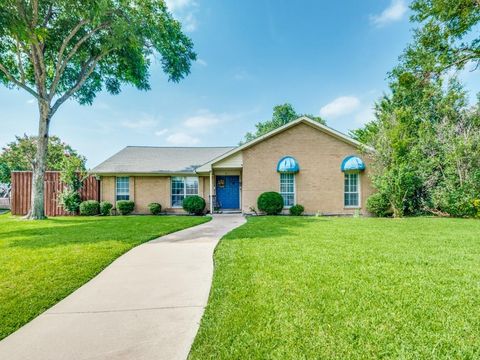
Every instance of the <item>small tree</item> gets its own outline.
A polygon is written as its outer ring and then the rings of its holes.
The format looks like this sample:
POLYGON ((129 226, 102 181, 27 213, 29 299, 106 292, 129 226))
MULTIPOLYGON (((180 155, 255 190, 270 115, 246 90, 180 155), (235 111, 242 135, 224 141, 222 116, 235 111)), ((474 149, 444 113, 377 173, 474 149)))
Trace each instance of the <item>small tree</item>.
POLYGON ((62 192, 59 196, 60 203, 66 211, 73 213, 77 213, 81 202, 80 191, 86 176, 85 169, 85 161, 76 157, 65 157, 61 166, 62 167, 60 179, 64 184, 64 188, 62 192))
POLYGON ((50 125, 52 118, 62 104, 69 99, 74 99, 81 104, 92 104, 97 93, 104 89, 113 94, 119 94, 122 84, 130 84, 142 90, 149 89, 149 68, 154 55, 159 55, 163 70, 171 81, 178 81, 189 73, 191 62, 196 59, 191 40, 182 33, 180 23, 174 19, 162 0, 6 0, 1 0, 0 5, 0 82, 9 88, 16 87, 26 91, 37 100, 39 112, 39 128, 36 154, 33 164, 31 219, 44 219, 44 178, 50 125))

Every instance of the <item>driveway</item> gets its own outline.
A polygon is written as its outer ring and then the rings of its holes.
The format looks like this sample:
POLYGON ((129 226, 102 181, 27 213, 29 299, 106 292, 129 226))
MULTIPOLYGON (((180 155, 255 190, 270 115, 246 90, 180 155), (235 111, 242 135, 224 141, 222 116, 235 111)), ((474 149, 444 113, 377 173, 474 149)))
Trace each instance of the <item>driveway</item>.
POLYGON ((216 215, 210 222, 165 236, 136 247, 116 260, 96 277, 63 300, 11 335, 0 342, 0 359, 16 360, 21 359, 70 359, 185 359, 198 329, 199 323, 207 302, 213 274, 213 251, 220 238, 226 233, 245 222, 241 215, 216 215))

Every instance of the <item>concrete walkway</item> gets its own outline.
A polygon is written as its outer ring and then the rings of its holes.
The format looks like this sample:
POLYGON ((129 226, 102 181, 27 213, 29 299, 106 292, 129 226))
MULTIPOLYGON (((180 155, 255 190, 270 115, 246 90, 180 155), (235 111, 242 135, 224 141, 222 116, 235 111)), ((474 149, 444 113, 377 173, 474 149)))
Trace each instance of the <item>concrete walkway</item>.
POLYGON ((0 342, 0 359, 16 360, 21 359, 49 360, 98 359, 186 359, 208 299, 213 270, 212 254, 218 241, 224 234, 245 222, 241 215, 216 215, 210 222, 165 236, 136 247, 116 260, 96 277, 63 300, 11 335, 0 342))

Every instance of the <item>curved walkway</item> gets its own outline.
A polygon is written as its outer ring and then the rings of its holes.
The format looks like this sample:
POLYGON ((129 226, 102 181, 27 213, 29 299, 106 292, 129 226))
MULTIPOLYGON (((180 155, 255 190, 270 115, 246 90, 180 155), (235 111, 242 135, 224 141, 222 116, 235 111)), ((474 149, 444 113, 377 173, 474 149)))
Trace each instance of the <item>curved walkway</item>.
POLYGON ((200 320, 207 302, 213 273, 212 257, 215 246, 223 235, 246 221, 241 215, 217 215, 209 222, 165 236, 136 247, 116 260, 96 277, 63 300, 5 339, 0 342, 0 359, 16 360, 21 359, 63 359, 185 359, 198 329, 200 320))

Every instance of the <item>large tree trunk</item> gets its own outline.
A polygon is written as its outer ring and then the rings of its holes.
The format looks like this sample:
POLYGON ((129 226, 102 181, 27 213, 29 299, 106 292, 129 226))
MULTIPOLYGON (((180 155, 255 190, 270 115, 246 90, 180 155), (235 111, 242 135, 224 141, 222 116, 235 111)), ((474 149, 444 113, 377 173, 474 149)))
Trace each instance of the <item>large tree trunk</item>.
POLYGON ((37 220, 46 218, 44 207, 44 181, 48 148, 49 128, 51 113, 49 104, 45 101, 40 100, 39 105, 39 110, 40 114, 38 135, 36 156, 33 165, 32 189, 31 200, 31 208, 27 218, 37 220))

